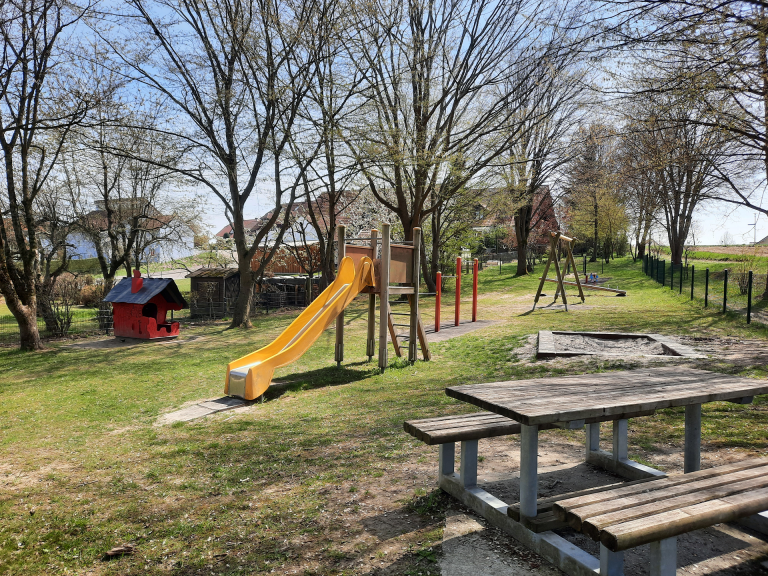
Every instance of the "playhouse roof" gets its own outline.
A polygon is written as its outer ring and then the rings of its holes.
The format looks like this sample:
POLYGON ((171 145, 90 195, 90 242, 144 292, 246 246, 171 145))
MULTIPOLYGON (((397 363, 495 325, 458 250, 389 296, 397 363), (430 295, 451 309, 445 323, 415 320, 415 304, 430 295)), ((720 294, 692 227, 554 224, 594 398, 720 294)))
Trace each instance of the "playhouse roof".
POLYGON ((157 295, 161 294, 167 302, 179 304, 183 308, 187 308, 188 304, 181 294, 174 280, 165 278, 142 278, 143 282, 142 288, 136 293, 131 293, 132 283, 132 278, 123 278, 108 294, 103 301, 117 303, 146 304, 157 295))

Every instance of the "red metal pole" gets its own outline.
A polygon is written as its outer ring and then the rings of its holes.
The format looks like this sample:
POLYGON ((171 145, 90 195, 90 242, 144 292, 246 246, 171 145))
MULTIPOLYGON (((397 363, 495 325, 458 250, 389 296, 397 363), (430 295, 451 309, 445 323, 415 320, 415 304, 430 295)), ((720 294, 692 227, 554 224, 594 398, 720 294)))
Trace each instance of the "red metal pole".
POLYGON ((440 322, 441 300, 441 289, 442 275, 439 270, 436 274, 436 293, 435 316, 435 332, 439 332, 440 328, 440 322))
POLYGON ((458 326, 460 321, 460 312, 461 290, 461 284, 462 266, 461 257, 457 257, 456 262, 456 278, 455 301, 455 326, 458 326))
POLYGON ((477 312, 478 288, 478 279, 479 263, 476 257, 473 264, 473 290, 472 313, 472 322, 476 322, 477 312))

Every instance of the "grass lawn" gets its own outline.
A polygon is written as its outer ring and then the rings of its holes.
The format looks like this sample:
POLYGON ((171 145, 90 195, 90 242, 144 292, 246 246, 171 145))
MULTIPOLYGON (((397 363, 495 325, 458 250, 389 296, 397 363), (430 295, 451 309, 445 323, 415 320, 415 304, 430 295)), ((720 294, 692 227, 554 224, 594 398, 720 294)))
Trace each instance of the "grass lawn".
MULTIPOLYGON (((410 365, 397 359, 384 375, 365 356, 366 304, 361 298, 347 311, 346 360, 339 369, 333 361, 334 333, 331 327, 298 362, 278 370, 275 378, 292 383, 288 391, 241 413, 226 413, 185 424, 155 426, 158 416, 194 401, 222 396, 225 363, 269 343, 297 313, 258 316, 254 331, 226 330, 224 324, 189 328, 178 342, 102 350, 53 344, 42 353, 24 354, 9 348, 0 349, 0 534, 0 574, 324 574, 436 574, 435 554, 441 539, 445 498, 434 492, 434 477, 413 472, 423 464, 436 471, 437 452, 402 432, 403 420, 472 410, 445 396, 444 387, 458 384, 630 368, 632 361, 583 361, 562 365, 530 361, 519 353, 529 335, 541 329, 607 330, 768 340, 767 328, 687 301, 642 275, 641 264, 621 259, 603 272, 630 293, 626 298, 589 294, 585 305, 574 303, 570 311, 544 310, 529 313, 539 274, 514 279, 513 264, 481 272, 479 318, 498 321, 486 329, 432 346, 433 361, 410 365), (136 544, 136 553, 110 561, 101 559, 106 551, 125 542, 136 544)), ((705 404, 703 450, 728 449, 751 454, 768 454, 768 399, 760 396, 753 405, 705 404)), ((672 446, 682 449, 683 410, 673 409, 633 421, 630 450, 648 460, 672 446)), ((766 365, 733 366, 714 358, 707 368, 754 377, 768 377, 766 365)), ((443 322, 452 317, 451 294, 444 295, 443 322)), ((433 320, 432 299, 423 301, 424 322, 433 320)), ((583 439, 583 432, 557 431, 565 439, 583 439)), ((469 298, 472 282, 464 280, 463 298, 469 298)))

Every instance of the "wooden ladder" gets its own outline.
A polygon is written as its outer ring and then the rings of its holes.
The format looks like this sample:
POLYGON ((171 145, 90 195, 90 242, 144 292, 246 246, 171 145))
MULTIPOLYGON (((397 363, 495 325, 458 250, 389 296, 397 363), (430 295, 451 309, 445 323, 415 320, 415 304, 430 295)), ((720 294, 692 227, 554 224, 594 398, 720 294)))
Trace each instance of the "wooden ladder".
MULTIPOLYGON (((402 350, 398 338, 408 338, 410 334, 398 334, 396 328, 409 325, 398 324, 393 320, 393 316, 398 314, 392 312, 391 306, 387 301, 388 311, 387 317, 388 319, 388 327, 392 343, 393 343, 395 353, 397 357, 402 357, 402 350)), ((417 335, 421 352, 424 360, 431 360, 431 354, 428 345, 426 335, 420 315, 417 320, 417 335)), ((409 297, 409 303, 412 302, 410 295, 409 297)))

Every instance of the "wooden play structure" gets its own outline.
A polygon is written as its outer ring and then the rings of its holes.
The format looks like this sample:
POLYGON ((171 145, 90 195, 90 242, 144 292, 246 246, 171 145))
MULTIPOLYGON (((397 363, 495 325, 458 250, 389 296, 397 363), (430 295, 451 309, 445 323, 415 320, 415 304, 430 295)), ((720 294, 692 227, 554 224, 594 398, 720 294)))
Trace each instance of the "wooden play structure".
POLYGON ((545 281, 557 282, 557 287, 554 299, 556 301, 561 293, 566 312, 568 309, 567 298, 565 290, 565 285, 576 285, 582 302, 586 301, 584 295, 572 252, 572 246, 574 239, 564 236, 559 232, 550 232, 550 249, 548 259, 534 300, 533 309, 534 311, 540 298, 545 281), (575 283, 565 283, 565 274, 560 269, 558 249, 565 254, 566 262, 566 270, 569 266, 573 271, 575 279, 575 283), (554 265, 556 275, 556 279, 547 279, 549 269, 551 265, 554 265))
POLYGON ((369 294, 367 353, 370 362, 376 351, 375 328, 376 306, 375 297, 379 295, 379 367, 384 370, 388 365, 388 331, 397 356, 402 356, 400 339, 408 338, 408 360, 414 363, 420 346, 424 361, 431 358, 424 329, 419 314, 420 243, 421 228, 413 228, 413 241, 391 244, 389 224, 383 224, 381 238, 376 230, 372 230, 370 240, 346 240, 344 225, 337 228, 339 265, 336 278, 273 342, 261 349, 229 363, 225 383, 225 394, 253 400, 262 395, 270 385, 275 369, 299 359, 335 319, 336 327, 335 360, 339 365, 344 359, 344 310, 358 294, 369 294), (410 312, 392 312, 389 299, 391 295, 406 296, 410 312), (408 316, 408 324, 395 322, 397 316, 408 316), (408 333, 398 335, 396 328, 405 326, 409 328, 408 333))
POLYGON ((583 289, 607 292, 626 297, 626 291, 587 283, 581 283, 571 248, 575 239, 564 236, 559 232, 550 232, 550 249, 548 258, 535 298, 533 306, 534 311, 540 298, 545 281, 558 283, 554 298, 555 302, 561 293, 566 312, 568 308, 565 286, 577 286, 582 304, 585 300, 583 289), (569 267, 573 271, 575 282, 565 281, 567 274, 561 271, 559 263, 560 258, 564 253, 566 261, 566 271, 569 267), (556 279, 546 278, 551 264, 554 264, 556 279))
MULTIPOLYGON (((419 346, 424 360, 430 360, 430 355, 426 335, 420 316, 419 305, 420 254, 421 228, 413 228, 413 241, 391 244, 390 224, 383 224, 380 238, 378 229, 371 230, 370 240, 345 240, 345 226, 338 226, 339 257, 349 256, 356 263, 367 257, 373 261, 374 273, 374 284, 361 291, 369 296, 367 344, 366 349, 369 360, 373 358, 376 348, 375 332, 376 316, 376 297, 379 297, 378 363, 382 370, 388 366, 387 332, 391 339, 396 356, 402 357, 401 339, 408 339, 408 359, 412 364, 417 358, 419 346), (406 312, 393 312, 389 296, 407 296, 410 311, 406 312), (408 333, 398 333, 397 328, 408 328, 408 333), (407 324, 396 320, 407 316, 407 324)), ((343 360, 344 348, 343 311, 336 319, 336 360, 339 364, 343 360)))

